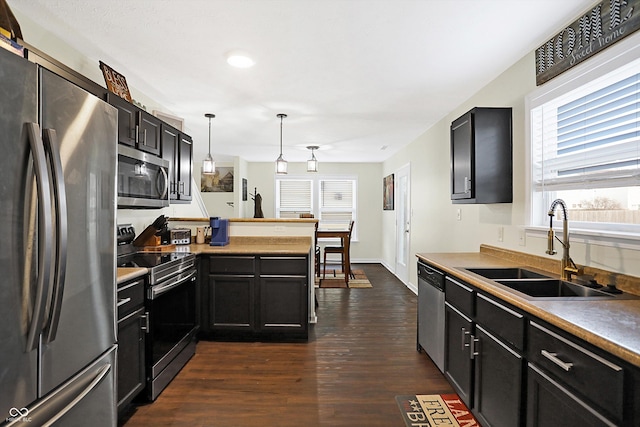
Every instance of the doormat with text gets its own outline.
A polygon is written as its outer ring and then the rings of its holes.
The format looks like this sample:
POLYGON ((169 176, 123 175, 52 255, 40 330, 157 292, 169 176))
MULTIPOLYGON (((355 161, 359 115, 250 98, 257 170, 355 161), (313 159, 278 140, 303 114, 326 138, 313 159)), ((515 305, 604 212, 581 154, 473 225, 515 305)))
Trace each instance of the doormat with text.
POLYGON ((445 394, 439 395, 418 395, 396 396, 395 398, 407 427, 430 426, 475 427, 480 427, 480 426, 469 410, 461 400, 457 394, 445 394))

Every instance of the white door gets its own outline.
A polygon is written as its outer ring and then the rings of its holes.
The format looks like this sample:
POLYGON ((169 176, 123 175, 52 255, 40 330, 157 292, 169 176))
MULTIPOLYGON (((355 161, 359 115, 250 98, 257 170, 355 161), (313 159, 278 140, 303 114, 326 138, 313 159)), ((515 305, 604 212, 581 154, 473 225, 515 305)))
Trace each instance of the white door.
POLYGON ((396 269, 396 276, 406 284, 409 282, 410 234, 410 165, 408 164, 396 172, 395 186, 396 202, 396 269))

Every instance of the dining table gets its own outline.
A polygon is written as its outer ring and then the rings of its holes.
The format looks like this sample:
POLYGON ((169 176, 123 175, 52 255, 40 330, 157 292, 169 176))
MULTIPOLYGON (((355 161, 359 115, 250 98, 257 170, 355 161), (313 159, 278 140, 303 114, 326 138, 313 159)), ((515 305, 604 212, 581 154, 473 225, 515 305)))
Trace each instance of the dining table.
POLYGON ((316 232, 316 237, 317 241, 320 239, 332 239, 339 238, 341 241, 341 245, 343 248, 343 256, 345 268, 344 275, 345 273, 345 281, 348 286, 348 279, 349 281, 350 271, 350 231, 348 225, 341 227, 335 227, 319 226, 316 232))

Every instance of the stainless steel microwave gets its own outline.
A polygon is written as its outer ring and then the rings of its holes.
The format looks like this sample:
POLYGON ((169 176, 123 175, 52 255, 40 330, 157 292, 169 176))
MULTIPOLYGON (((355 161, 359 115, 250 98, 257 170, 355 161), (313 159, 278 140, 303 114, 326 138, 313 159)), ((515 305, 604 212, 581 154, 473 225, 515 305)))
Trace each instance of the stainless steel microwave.
POLYGON ((118 170, 117 183, 118 191, 117 198, 118 208, 160 208, 169 206, 169 184, 168 180, 169 162, 156 156, 119 144, 118 149, 118 170))

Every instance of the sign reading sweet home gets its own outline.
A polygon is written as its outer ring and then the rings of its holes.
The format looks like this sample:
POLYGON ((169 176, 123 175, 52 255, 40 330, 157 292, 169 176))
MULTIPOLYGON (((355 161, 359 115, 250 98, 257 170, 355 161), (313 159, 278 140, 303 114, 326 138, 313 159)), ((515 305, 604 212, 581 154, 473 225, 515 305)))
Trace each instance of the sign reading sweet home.
POLYGON ((536 50, 536 84, 541 85, 565 71, 578 64, 634 32, 640 28, 640 0, 604 0, 545 43, 536 50))
POLYGON ((99 60, 100 69, 102 70, 106 85, 108 90, 118 96, 132 103, 132 100, 127 83, 125 77, 116 71, 106 64, 99 60))

